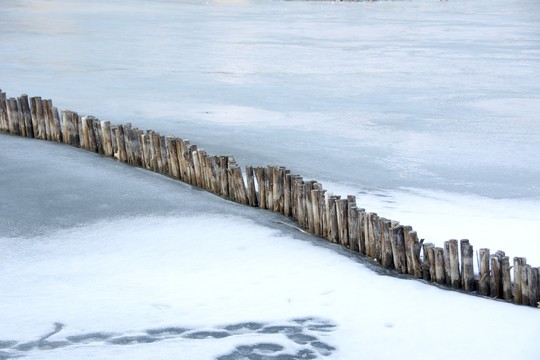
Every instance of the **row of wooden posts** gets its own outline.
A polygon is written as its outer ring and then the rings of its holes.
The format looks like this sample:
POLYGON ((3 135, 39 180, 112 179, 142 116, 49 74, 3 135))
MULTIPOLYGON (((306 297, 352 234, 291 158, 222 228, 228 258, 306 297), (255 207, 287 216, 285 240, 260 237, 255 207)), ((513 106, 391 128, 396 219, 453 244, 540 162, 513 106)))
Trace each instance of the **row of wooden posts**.
POLYGON ((0 131, 20 136, 65 143, 114 158, 119 161, 166 175, 242 204, 278 212, 297 221, 298 225, 313 234, 343 246, 376 261, 385 268, 444 286, 525 305, 537 307, 540 300, 540 268, 530 266, 523 257, 514 257, 513 262, 513 282, 511 275, 512 268, 509 257, 502 251, 492 253, 486 248, 478 250, 478 272, 474 272, 474 252, 469 240, 449 240, 439 247, 419 239, 413 228, 385 218, 357 206, 355 196, 340 197, 327 192, 319 182, 306 180, 281 166, 252 167, 246 165, 244 174, 232 156, 210 155, 190 142, 173 136, 165 137, 151 130, 141 131, 130 124, 114 125, 91 116, 80 116, 75 112, 67 110, 58 111, 51 101, 25 95, 15 98, 6 98, 6 94, 0 91, 0 131))

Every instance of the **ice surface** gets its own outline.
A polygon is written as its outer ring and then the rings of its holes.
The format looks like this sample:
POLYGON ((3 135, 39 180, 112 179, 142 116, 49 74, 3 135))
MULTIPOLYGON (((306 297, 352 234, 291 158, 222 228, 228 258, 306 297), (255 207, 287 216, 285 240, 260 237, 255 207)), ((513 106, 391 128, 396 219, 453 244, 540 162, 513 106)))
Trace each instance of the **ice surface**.
POLYGON ((0 251, 0 356, 5 357, 21 355, 29 359, 147 359, 238 359, 248 355, 252 358, 300 359, 313 358, 356 359, 359 354, 370 359, 402 358, 417 359, 419 348, 430 357, 444 359, 489 357, 500 360, 518 355, 524 359, 535 359, 540 349, 535 337, 540 329, 540 313, 535 309, 444 290, 416 281, 408 281, 379 274, 370 269, 369 263, 339 246, 275 223, 286 220, 271 212, 242 206, 167 178, 72 147, 0 134, 0 181, 2 192, 0 251), (57 198, 66 208, 51 205, 40 197, 57 198), (27 191, 42 196, 33 200, 27 191), (18 187, 14 179, 24 179, 18 187))
MULTIPOLYGON (((241 165, 281 164, 341 195, 355 194, 361 207, 414 226, 420 237, 439 245, 449 238, 470 238, 472 245, 528 257, 529 264, 540 265, 536 226, 540 218, 540 82, 540 3, 535 0, 487 1, 389 1, 350 3, 248 0, 242 1, 92 1, 2 0, 0 22, 0 86, 10 97, 25 93, 54 99, 55 105, 116 123, 132 122, 136 126, 186 138, 213 154, 233 155, 241 165)), ((159 175, 127 167, 100 156, 61 145, 0 135, 0 325, 0 358, 20 354, 33 358, 233 358, 269 350, 275 356, 311 356, 308 351, 338 359, 418 358, 419 353, 431 358, 537 358, 538 313, 530 309, 445 291, 424 284, 375 275, 345 251, 275 224, 277 214, 245 208, 159 175), (301 325, 303 335, 316 337, 307 345, 285 331, 305 317, 337 325, 322 333, 301 325), (210 335, 250 322, 284 330, 273 335, 252 330, 218 339, 210 335), (192 330, 191 337, 178 330, 192 330)))

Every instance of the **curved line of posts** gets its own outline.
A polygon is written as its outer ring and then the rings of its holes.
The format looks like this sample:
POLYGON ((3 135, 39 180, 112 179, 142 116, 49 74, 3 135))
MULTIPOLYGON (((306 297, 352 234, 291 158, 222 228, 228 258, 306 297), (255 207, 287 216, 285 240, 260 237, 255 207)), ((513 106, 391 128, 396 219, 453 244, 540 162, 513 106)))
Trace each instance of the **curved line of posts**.
POLYGON ((417 232, 410 227, 358 207, 355 196, 342 197, 328 193, 318 181, 309 181, 281 166, 252 167, 246 165, 244 174, 232 156, 210 155, 187 140, 171 136, 163 136, 151 130, 145 132, 130 125, 111 125, 109 121, 100 121, 92 116, 79 116, 75 111, 65 110, 59 112, 50 99, 22 95, 17 98, 8 98, 0 89, 0 131, 15 135, 63 143, 114 158, 118 161, 166 175, 244 205, 278 212, 296 221, 300 227, 314 235, 343 246, 376 261, 384 268, 447 287, 528 306, 540 307, 540 268, 529 265, 524 257, 513 257, 513 267, 503 251, 492 252, 485 247, 477 252, 478 272, 474 272, 474 253, 472 244, 467 239, 446 241, 441 248, 418 239, 417 232))

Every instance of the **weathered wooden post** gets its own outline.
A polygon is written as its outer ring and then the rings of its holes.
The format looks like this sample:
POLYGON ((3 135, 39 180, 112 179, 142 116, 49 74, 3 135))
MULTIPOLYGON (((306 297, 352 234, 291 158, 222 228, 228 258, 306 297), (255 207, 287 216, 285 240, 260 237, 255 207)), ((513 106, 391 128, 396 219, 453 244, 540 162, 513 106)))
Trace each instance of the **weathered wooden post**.
POLYGON ((123 125, 118 125, 116 130, 116 134, 118 153, 118 161, 125 163, 128 161, 127 156, 125 140, 124 128, 123 125))
POLYGON ((446 275, 444 255, 445 251, 444 249, 436 246, 433 250, 434 255, 435 273, 434 278, 432 272, 432 280, 434 279, 436 283, 442 285, 446 285, 446 275))
POLYGON ((536 267, 530 267, 529 282, 529 301, 530 299, 529 305, 535 307, 540 306, 538 303, 540 300, 540 285, 539 280, 540 282, 539 272, 540 268, 536 267))
POLYGON ((46 125, 45 115, 43 107, 43 102, 41 97, 31 97, 30 100, 31 114, 36 117, 32 119, 33 127, 37 125, 37 129, 34 130, 34 137, 39 139, 46 140, 47 138, 46 125))
POLYGON ((268 211, 269 210, 273 210, 274 202, 273 194, 273 190, 274 176, 273 178, 274 170, 274 166, 270 165, 268 165, 265 169, 265 176, 266 192, 267 198, 266 203, 268 211))
POLYGON ((473 259, 474 252, 473 247, 467 239, 462 239, 460 243, 461 249, 461 264, 462 284, 462 288, 466 291, 472 291, 476 290, 476 285, 474 276, 473 259))
POLYGON ((21 135, 22 133, 20 126, 19 112, 16 98, 9 98, 7 101, 7 113, 8 121, 9 133, 17 135, 21 135))
POLYGON ((321 235, 321 217, 319 212, 320 208, 319 200, 320 198, 320 191, 322 191, 318 189, 315 189, 311 190, 311 196, 312 210, 314 223, 313 224, 314 233, 317 237, 321 235))
POLYGON ((484 248, 479 250, 480 264, 479 274, 478 289, 479 294, 486 296, 490 295, 490 285, 491 281, 490 268, 490 249, 484 248))
POLYGON ((503 293, 502 272, 501 261, 505 254, 501 251, 498 251, 490 257, 491 263, 490 286, 490 297, 495 298, 503 299, 503 293))
POLYGON ((112 139, 110 123, 109 121, 102 121, 101 124, 101 128, 103 137, 102 142, 103 140, 103 150, 105 155, 111 157, 114 155, 113 150, 112 139))
POLYGON ((423 243, 423 252, 424 256, 422 270, 424 280, 435 282, 435 269, 434 254, 433 250, 435 245, 431 243, 423 243))
POLYGON ((413 230, 412 227, 413 226, 403 225, 404 232, 405 250, 407 262, 407 273, 411 275, 414 273, 412 256, 411 247, 411 241, 410 232, 413 230))
POLYGON ((180 179, 179 163, 177 150, 176 139, 174 136, 166 136, 166 144, 168 152, 169 158, 169 175, 174 178, 180 179))
POLYGON ((502 256, 500 260, 501 266, 502 280, 502 284, 503 298, 506 300, 511 301, 512 299, 512 285, 510 271, 510 264, 509 257, 507 256, 502 256))
POLYGON ((76 147, 80 147, 79 131, 78 126, 78 114, 74 112, 66 110, 62 110, 62 122, 64 130, 63 131, 63 137, 64 143, 69 144, 76 147))
POLYGON ((274 198, 273 211, 276 212, 283 213, 284 203, 284 175, 285 167, 273 167, 273 200, 274 198))
POLYGON ((93 130, 93 118, 90 116, 82 116, 81 119, 84 142, 83 140, 82 144, 84 145, 84 149, 91 151, 96 151, 96 147, 93 130))
POLYGON ((522 286, 521 284, 522 292, 522 304, 527 305, 529 305, 530 301, 530 287, 529 283, 530 283, 529 275, 531 274, 531 270, 532 270, 530 265, 525 263, 522 269, 522 286))
POLYGON ((259 207, 263 209, 266 209, 266 197, 267 199, 266 192, 266 184, 264 168, 260 167, 257 167, 253 170, 255 170, 255 176, 257 183, 258 190, 259 196, 259 207))
POLYGON ((28 95, 24 94, 18 98, 19 108, 21 115, 21 126, 24 122, 24 132, 26 137, 33 138, 34 136, 33 126, 31 112, 29 104, 28 95))
POLYGON ((364 208, 359 208, 357 209, 358 215, 358 222, 359 226, 358 233, 358 237, 359 253, 363 254, 365 255, 367 250, 366 249, 367 245, 366 240, 366 216, 367 216, 366 212, 364 208))
POLYGON ((459 261, 459 255, 458 244, 457 240, 453 239, 448 241, 447 241, 449 249, 449 254, 450 276, 450 281, 451 287, 458 290, 461 286, 460 268, 459 261))
POLYGON ((0 90, 0 131, 7 132, 9 131, 9 127, 7 113, 7 104, 6 93, 0 90))
POLYGON ((338 239, 340 244, 346 247, 349 247, 348 230, 348 199, 340 199, 336 201, 336 211, 338 231, 338 239))
POLYGON ((328 238, 328 234, 327 213, 326 202, 327 204, 326 195, 326 190, 322 189, 319 192, 319 197, 318 201, 319 203, 320 225, 320 233, 321 237, 326 239, 328 238))
POLYGON ((302 188, 303 193, 304 205, 304 211, 305 217, 304 226, 309 232, 314 233, 314 223, 313 210, 311 198, 311 192, 313 188, 313 181, 309 181, 305 182, 302 188))
POLYGON ((292 212, 291 199, 293 179, 294 175, 290 174, 290 172, 285 175, 284 186, 284 212, 283 212, 285 216, 290 217, 292 216, 292 212))
POLYGON ((522 279, 523 267, 525 264, 525 258, 519 257, 514 257, 514 278, 513 297, 514 303, 518 304, 522 304, 522 279))
POLYGON ((407 261, 405 252, 404 233, 404 229, 402 225, 399 225, 390 229, 391 233, 391 240, 393 257, 394 267, 399 273, 403 274, 407 274, 407 261))
POLYGON ((330 229, 329 236, 330 234, 330 241, 334 243, 338 243, 339 239, 339 231, 337 217, 337 207, 336 203, 341 197, 333 195, 328 200, 328 209, 330 229))
POLYGON ((258 207, 259 203, 257 197, 257 193, 255 187, 255 185, 253 167, 247 164, 246 168, 247 190, 249 205, 253 207, 258 207))
POLYGON ((168 162, 169 157, 167 149, 165 136, 159 136, 159 143, 161 163, 160 173, 163 174, 167 174, 169 171, 169 160, 168 162))
POLYGON ((63 141, 62 134, 62 128, 58 110, 57 107, 51 107, 53 122, 52 131, 52 140, 57 142, 61 142, 63 141))
POLYGON ((231 176, 234 198, 235 201, 244 205, 248 205, 249 201, 248 200, 247 193, 245 185, 241 171, 237 164, 235 162, 229 163, 230 176, 231 176))
POLYGON ((348 222, 348 230, 349 246, 352 251, 359 252, 359 239, 358 235, 359 227, 359 223, 358 210, 355 203, 349 202, 347 224, 348 222))
POLYGON ((390 231, 391 227, 391 221, 384 218, 380 218, 379 220, 381 227, 381 242, 382 246, 381 251, 382 255, 381 264, 384 268, 391 269, 395 268, 394 267, 393 255, 392 248, 392 239, 391 241, 392 236, 390 231))
POLYGON ((418 237, 416 231, 410 231, 409 236, 410 244, 409 242, 411 256, 412 266, 413 273, 414 277, 420 279, 422 278, 422 262, 420 257, 421 247, 422 247, 418 240, 418 237))

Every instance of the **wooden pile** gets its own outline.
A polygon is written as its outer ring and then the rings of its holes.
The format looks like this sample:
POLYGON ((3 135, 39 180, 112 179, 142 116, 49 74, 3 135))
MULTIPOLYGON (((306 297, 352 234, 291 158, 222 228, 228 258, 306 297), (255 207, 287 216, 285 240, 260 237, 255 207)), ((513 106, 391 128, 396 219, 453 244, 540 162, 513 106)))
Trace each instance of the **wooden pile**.
POLYGON ((207 190, 241 204, 277 212, 295 220, 300 227, 319 237, 340 245, 374 260, 386 269, 444 286, 525 305, 537 307, 540 300, 540 268, 528 265, 523 257, 513 258, 513 282, 511 276, 510 260, 502 250, 491 254, 490 249, 479 249, 478 272, 474 272, 474 252, 469 240, 448 240, 440 247, 419 240, 417 233, 411 226, 402 225, 397 221, 386 219, 357 206, 355 196, 342 198, 326 191, 319 182, 304 179, 281 166, 256 167, 246 166, 244 175, 232 156, 210 155, 190 142, 173 136, 163 136, 151 130, 143 131, 128 124, 114 125, 91 116, 80 116, 75 112, 63 109, 60 116, 57 108, 52 106, 52 101, 25 95, 16 98, 6 98, 6 94, 0 91, 0 131, 15 135, 64 143, 114 158, 118 161, 170 176, 181 181, 207 190))

